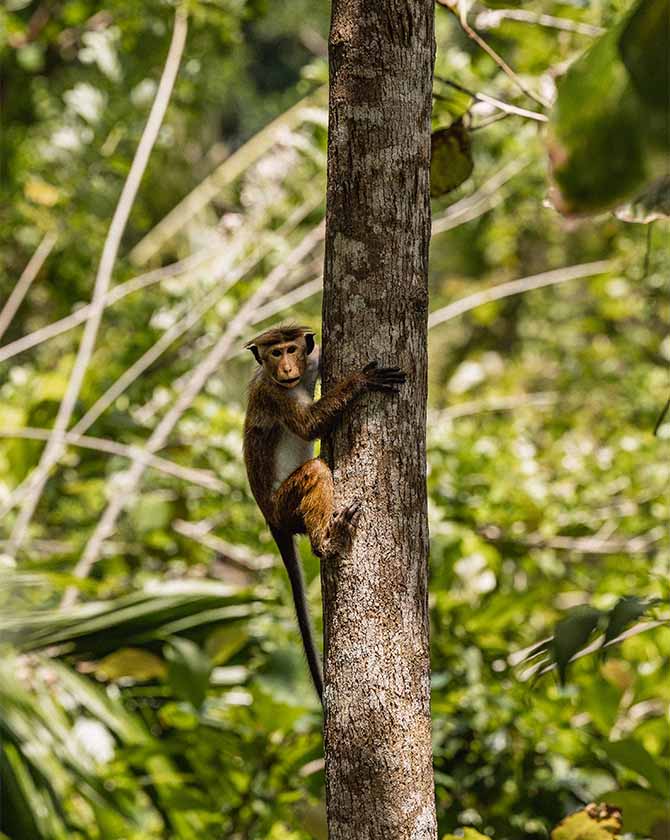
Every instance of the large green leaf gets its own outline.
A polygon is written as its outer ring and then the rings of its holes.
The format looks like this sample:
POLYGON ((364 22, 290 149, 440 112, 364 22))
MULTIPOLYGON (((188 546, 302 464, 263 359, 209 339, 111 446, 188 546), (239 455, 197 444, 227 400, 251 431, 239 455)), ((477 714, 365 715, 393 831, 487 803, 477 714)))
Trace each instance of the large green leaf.
POLYGON ((644 142, 644 113, 618 51, 619 27, 615 27, 603 36, 571 66, 559 85, 557 98, 550 120, 548 145, 556 189, 553 201, 561 212, 568 214, 594 213, 616 206, 640 191, 649 175, 644 142))
POLYGON ((611 760, 631 770, 644 778, 659 795, 666 795, 670 789, 670 776, 664 766, 657 762, 651 754, 644 748, 642 744, 633 738, 626 738, 618 741, 611 741, 603 744, 603 748, 611 760))
POLYGON ((167 674, 170 684, 176 696, 189 702, 197 709, 201 706, 206 696, 212 666, 211 661, 201 649, 193 642, 185 638, 174 637, 164 646, 164 656, 167 662, 168 669, 167 674))
POLYGON ((66 611, 48 611, 31 615, 0 618, 0 634, 24 650, 34 650, 61 644, 65 653, 92 657, 103 656, 123 646, 157 643, 170 635, 203 632, 216 626, 246 618, 257 611, 258 598, 247 590, 205 581, 179 586, 154 587, 151 592, 141 592, 110 601, 85 604, 66 611))
POLYGON ((654 840, 666 840, 670 835, 670 820, 667 809, 667 797, 662 797, 643 789, 637 788, 612 791, 602 795, 603 800, 620 808, 622 812, 625 830, 646 837, 650 837, 654 840))
MULTIPOLYGON (((621 55, 637 93, 646 104, 661 111, 666 120, 670 106, 670 0, 640 0, 623 28, 619 41, 619 47, 621 55)), ((670 143, 670 137, 666 136, 666 142, 670 143)))

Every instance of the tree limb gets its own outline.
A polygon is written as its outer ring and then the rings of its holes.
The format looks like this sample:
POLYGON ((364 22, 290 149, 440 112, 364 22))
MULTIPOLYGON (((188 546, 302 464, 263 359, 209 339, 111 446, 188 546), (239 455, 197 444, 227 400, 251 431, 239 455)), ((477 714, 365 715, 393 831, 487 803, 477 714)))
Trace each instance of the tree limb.
POLYGON ((182 6, 176 10, 173 33, 166 61, 153 104, 127 178, 125 182, 105 241, 95 282, 90 312, 65 393, 54 424, 52 438, 48 441, 39 464, 32 474, 30 485, 10 537, 13 554, 21 546, 51 468, 61 456, 63 444, 60 436, 67 430, 93 351, 105 304, 105 299, 124 230, 152 150, 155 143, 166 112, 183 53, 187 32, 187 18, 182 6))
POLYGON ((442 324, 487 303, 535 289, 572 280, 596 275, 608 272, 614 268, 615 262, 611 260, 602 260, 595 262, 566 267, 549 271, 504 283, 473 293, 431 313, 429 317, 429 328, 442 324))
MULTIPOLYGON (((208 471, 180 465, 160 456, 150 455, 147 466, 177 478, 222 493, 226 486, 208 471)), ((68 444, 126 458, 132 460, 142 453, 142 446, 125 445, 108 439, 83 435, 74 431, 61 433, 61 441, 68 444)), ((0 429, 0 438, 15 438, 44 441, 49 441, 52 430, 29 427, 24 427, 17 429, 0 429)))
POLYGON ((52 249, 57 239, 56 235, 51 232, 45 235, 23 271, 0 313, 0 339, 4 334, 15 314, 52 249))

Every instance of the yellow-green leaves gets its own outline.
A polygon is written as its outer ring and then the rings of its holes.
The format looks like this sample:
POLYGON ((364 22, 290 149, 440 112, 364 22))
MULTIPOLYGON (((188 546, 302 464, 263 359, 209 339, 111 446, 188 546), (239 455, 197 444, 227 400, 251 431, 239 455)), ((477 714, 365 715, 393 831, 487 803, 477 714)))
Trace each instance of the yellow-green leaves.
POLYGON ((432 134, 431 141, 431 196, 434 198, 443 196, 462 184, 471 174, 474 166, 472 157, 470 140, 468 132, 462 120, 458 119, 447 128, 439 129, 432 134))
POLYGON ((560 823, 551 835, 551 840, 611 840, 620 836, 621 828, 621 810, 606 804, 599 805, 591 804, 582 810, 570 815, 560 823))

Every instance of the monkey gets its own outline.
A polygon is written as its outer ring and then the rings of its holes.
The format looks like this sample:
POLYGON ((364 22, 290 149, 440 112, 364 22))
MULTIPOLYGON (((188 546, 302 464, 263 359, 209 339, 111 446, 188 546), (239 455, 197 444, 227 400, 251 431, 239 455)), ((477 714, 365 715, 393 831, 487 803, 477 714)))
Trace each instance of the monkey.
POLYGON ((307 533, 314 555, 324 561, 342 552, 357 523, 361 512, 360 502, 356 500, 337 512, 334 507, 334 489, 332 472, 324 460, 314 457, 313 441, 327 433, 344 410, 358 397, 368 391, 396 393, 407 377, 399 367, 380 367, 375 360, 343 378, 318 400, 314 401, 315 384, 320 374, 319 351, 313 330, 293 324, 283 324, 266 331, 246 344, 259 366, 249 385, 243 437, 244 459, 251 491, 276 543, 289 577, 298 624, 308 665, 317 694, 323 704, 323 683, 320 664, 310 625, 301 566, 296 551, 294 535, 307 533))

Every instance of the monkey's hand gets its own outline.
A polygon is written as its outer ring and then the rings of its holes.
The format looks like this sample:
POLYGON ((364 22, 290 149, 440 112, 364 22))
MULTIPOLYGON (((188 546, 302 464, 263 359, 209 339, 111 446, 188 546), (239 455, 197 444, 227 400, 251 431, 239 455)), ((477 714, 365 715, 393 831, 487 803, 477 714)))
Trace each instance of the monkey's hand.
POLYGON ((364 381, 364 387, 369 390, 378 391, 389 391, 397 394, 400 385, 406 381, 406 373, 397 367, 380 368, 377 361, 372 361, 363 368, 361 374, 364 381))

